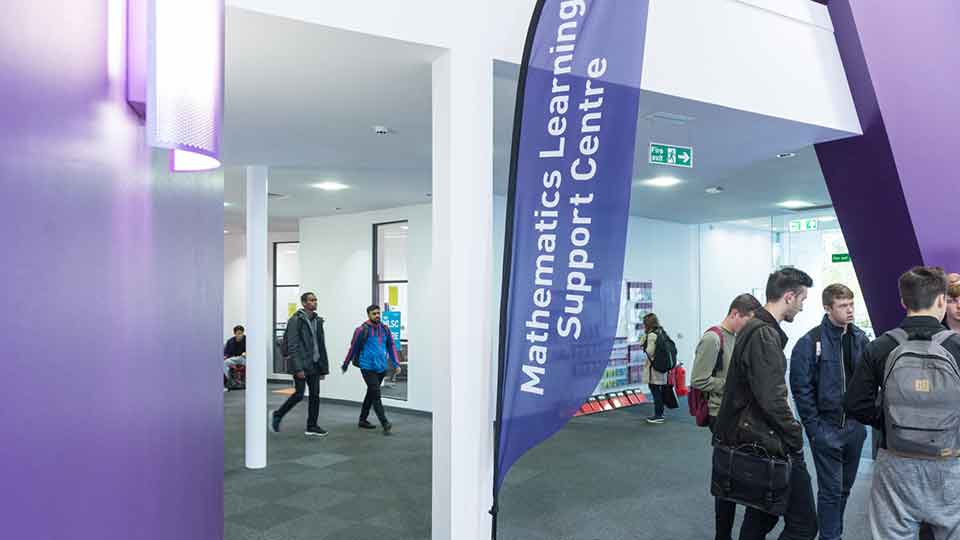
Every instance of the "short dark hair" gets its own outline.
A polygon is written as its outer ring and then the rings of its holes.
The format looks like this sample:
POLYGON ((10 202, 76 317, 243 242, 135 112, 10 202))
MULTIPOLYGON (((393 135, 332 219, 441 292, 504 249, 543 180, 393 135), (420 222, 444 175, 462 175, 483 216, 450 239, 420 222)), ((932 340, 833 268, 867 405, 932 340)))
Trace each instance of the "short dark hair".
POLYGON ((244 326, 240 325, 238 325, 233 328, 233 333, 237 333, 239 331, 245 331, 245 330, 244 326))
POLYGON ((728 315, 733 313, 735 311, 740 315, 745 317, 754 314, 763 307, 759 301, 751 294, 747 293, 737 296, 732 302, 728 311, 728 315))
POLYGON ((948 288, 948 281, 944 270, 939 267, 929 267, 917 266, 902 275, 899 281, 899 286, 901 298, 907 309, 911 311, 920 311, 932 308, 938 297, 947 294, 948 288))
POLYGON ((376 304, 372 304, 366 308, 366 311, 369 316, 373 311, 379 311, 381 308, 376 304))
POLYGON ((316 294, 312 292, 304 292, 300 297, 301 303, 306 303, 309 297, 312 296, 316 297, 316 294))
POLYGON ((789 292, 799 292, 801 288, 805 287, 809 288, 813 286, 813 280, 808 274, 796 268, 790 267, 785 267, 769 275, 766 290, 766 300, 769 302, 775 302, 781 299, 789 292))
POLYGON ((828 286, 823 290, 822 297, 823 306, 827 307, 831 307, 836 300, 853 300, 855 296, 854 292, 847 286, 839 283, 835 283, 828 286))
POLYGON ((646 329, 656 330, 661 328, 660 323, 656 314, 652 313, 647 313, 643 318, 643 323, 646 329))

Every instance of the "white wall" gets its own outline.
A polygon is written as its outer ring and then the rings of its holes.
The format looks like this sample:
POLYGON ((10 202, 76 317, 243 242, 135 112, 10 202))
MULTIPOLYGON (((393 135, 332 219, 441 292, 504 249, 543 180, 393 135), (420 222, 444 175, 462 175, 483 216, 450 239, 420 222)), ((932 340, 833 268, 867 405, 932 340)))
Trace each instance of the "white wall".
POLYGON ((699 271, 701 303, 700 307, 701 331, 720 322, 726 315, 730 304, 735 297, 744 293, 754 293, 754 289, 760 289, 755 295, 761 303, 765 302, 764 292, 767 280, 774 267, 772 235, 770 231, 727 223, 700 225, 700 260, 702 264, 699 271))
MULTIPOLYGON (((855 134, 862 133, 849 89, 826 6, 807 0, 650 0, 642 89, 855 134)), ((468 33, 457 26, 463 24, 454 11, 456 3, 445 0, 421 0, 414 2, 382 2, 371 0, 354 0, 350 2, 318 2, 311 0, 228 0, 227 5, 347 30, 445 48, 452 48, 468 33)), ((484 36, 489 58, 519 64, 535 0, 492 0, 492 22, 484 36)))
POLYGON ((628 226, 627 247, 624 268, 624 278, 633 281, 653 281, 654 311, 663 326, 673 338, 678 348, 678 357, 689 369, 692 365, 694 351, 700 336, 697 279, 698 255, 696 226, 631 217, 628 226))
MULTIPOLYGON (((232 233, 224 236, 224 283, 223 330, 224 342, 232 335, 232 328, 238 324, 247 327, 246 254, 246 234, 232 233)), ((299 241, 300 237, 299 232, 271 232, 268 236, 269 243, 268 250, 268 286, 272 299, 273 275, 274 263, 273 242, 299 241)), ((272 373, 273 357, 268 357, 268 373, 272 373)), ((272 328, 268 328, 262 330, 268 333, 272 344, 273 335, 272 328)), ((268 314, 268 323, 273 320, 272 314, 268 314)), ((269 306, 272 312, 272 301, 269 306)), ((252 330, 247 328, 248 333, 252 330)))
POLYGON ((302 288, 316 292, 319 302, 318 313, 325 318, 326 338, 332 373, 320 386, 321 397, 362 402, 365 389, 358 370, 352 367, 345 376, 339 372, 339 367, 346 355, 354 329, 366 319, 365 309, 372 301, 373 243, 372 243, 373 224, 403 220, 409 220, 408 241, 409 317, 414 323, 409 326, 408 400, 404 401, 384 398, 386 405, 424 411, 431 411, 431 378, 433 365, 430 345, 432 328, 430 324, 431 222, 431 205, 418 205, 374 212, 302 219, 300 225, 300 253, 302 288))
POLYGON ((839 54, 826 6, 804 0, 651 0, 647 32, 642 89, 855 134, 862 133, 839 54))

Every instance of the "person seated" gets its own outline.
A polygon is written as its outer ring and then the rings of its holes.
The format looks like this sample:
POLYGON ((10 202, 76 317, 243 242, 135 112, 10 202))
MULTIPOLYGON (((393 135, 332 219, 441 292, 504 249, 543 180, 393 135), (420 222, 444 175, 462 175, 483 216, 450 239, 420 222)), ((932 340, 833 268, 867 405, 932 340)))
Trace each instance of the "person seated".
POLYGON ((233 328, 234 335, 226 342, 223 352, 223 371, 226 383, 226 389, 234 388, 241 385, 239 381, 235 381, 231 373, 231 367, 245 365, 246 348, 245 339, 245 330, 243 326, 238 325, 233 328))

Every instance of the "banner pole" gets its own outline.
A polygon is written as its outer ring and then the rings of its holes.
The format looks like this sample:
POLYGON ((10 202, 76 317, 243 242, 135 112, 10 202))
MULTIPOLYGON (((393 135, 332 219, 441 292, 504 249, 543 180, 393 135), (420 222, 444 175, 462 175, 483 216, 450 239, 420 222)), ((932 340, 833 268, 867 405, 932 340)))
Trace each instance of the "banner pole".
POLYGON ((525 41, 516 95, 507 202, 502 276, 498 354, 498 375, 496 415, 494 423, 494 454, 493 502, 490 512, 492 517, 491 536, 492 540, 497 540, 499 507, 500 449, 506 358, 506 343, 510 282, 513 255, 514 225, 520 140, 526 79, 539 20, 546 0, 538 0, 534 8, 525 41))

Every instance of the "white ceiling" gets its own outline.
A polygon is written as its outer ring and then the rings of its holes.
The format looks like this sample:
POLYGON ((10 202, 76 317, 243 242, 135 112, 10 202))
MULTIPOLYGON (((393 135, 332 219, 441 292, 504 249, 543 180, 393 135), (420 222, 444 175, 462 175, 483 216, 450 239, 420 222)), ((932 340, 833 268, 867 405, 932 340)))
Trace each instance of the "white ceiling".
MULTIPOLYGON (((226 23, 226 93, 223 152, 226 175, 226 228, 242 229, 243 165, 254 164, 270 165, 270 191, 287 197, 270 201, 271 227, 276 230, 295 230, 297 218, 378 209, 428 202, 431 188, 431 63, 443 52, 437 48, 375 37, 228 7, 226 23), (323 180, 335 180, 351 186, 342 192, 324 192, 310 185, 323 180), (385 137, 374 134, 374 125, 388 126, 395 132, 385 137)), ((829 197, 811 143, 845 136, 821 128, 644 91, 640 101, 635 178, 643 179, 668 173, 684 180, 684 184, 668 189, 634 186, 631 211, 634 215, 690 223, 740 219, 784 213, 774 204, 787 198, 828 205, 829 197), (646 165, 647 143, 652 140, 695 147, 695 168, 691 171, 646 165), (644 118, 659 111, 696 118, 681 126, 644 118), (706 195, 705 187, 722 184, 726 191, 720 195, 706 195), (799 154, 794 159, 775 159, 776 154, 787 150, 799 154)), ((518 67, 500 62, 494 64, 494 192, 505 195, 518 67)))

